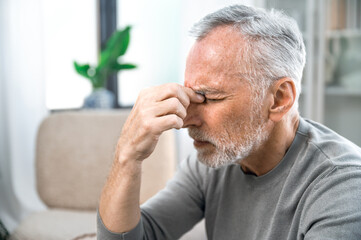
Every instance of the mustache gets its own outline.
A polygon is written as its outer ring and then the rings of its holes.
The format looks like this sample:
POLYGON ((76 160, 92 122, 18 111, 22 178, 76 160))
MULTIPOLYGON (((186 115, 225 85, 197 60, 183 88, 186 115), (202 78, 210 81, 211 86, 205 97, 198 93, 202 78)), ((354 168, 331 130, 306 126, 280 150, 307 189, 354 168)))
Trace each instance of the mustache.
POLYGON ((211 137, 206 134, 202 131, 198 129, 192 128, 188 128, 188 133, 191 138, 198 141, 208 142, 214 145, 215 145, 215 143, 211 137))

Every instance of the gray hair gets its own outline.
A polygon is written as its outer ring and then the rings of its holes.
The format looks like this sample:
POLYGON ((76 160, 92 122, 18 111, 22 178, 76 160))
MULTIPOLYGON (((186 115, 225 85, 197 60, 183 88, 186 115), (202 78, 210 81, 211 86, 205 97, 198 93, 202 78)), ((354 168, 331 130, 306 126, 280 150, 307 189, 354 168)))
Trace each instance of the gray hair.
POLYGON ((197 40, 201 40, 214 29, 219 26, 230 26, 239 31, 246 43, 242 49, 243 54, 240 54, 240 62, 245 63, 248 79, 252 87, 264 93, 273 81, 277 80, 283 77, 289 77, 294 83, 296 87, 296 100, 293 107, 297 112, 299 95, 301 91, 301 80, 306 58, 305 47, 301 33, 295 20, 281 12, 273 9, 269 11, 261 9, 240 5, 232 5, 219 10, 206 16, 194 25, 190 32, 197 40))

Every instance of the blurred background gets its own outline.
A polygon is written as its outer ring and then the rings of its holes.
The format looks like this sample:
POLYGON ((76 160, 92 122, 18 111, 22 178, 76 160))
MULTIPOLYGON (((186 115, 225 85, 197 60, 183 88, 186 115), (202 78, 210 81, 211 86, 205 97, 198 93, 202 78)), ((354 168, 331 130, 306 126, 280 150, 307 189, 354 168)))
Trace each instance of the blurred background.
MULTIPOLYGON (((41 121, 44 117, 60 111, 81 109, 85 98, 92 92, 91 83, 74 71, 73 62, 97 64, 99 53, 112 32, 128 25, 132 25, 129 48, 122 61, 136 64, 138 68, 127 71, 122 71, 112 77, 106 88, 115 94, 117 108, 130 108, 135 101, 140 89, 169 82, 183 83, 183 77, 186 55, 193 41, 187 34, 192 24, 208 13, 226 5, 237 3, 260 7, 282 9, 289 15, 296 19, 303 34, 307 50, 307 61, 304 73, 300 110, 302 116, 321 122, 352 141, 361 147, 361 0, 253 0, 241 1, 219 0, 156 0, 150 1, 139 0, 0 0, 0 218, 11 232, 19 221, 30 212, 45 208, 36 193, 34 175, 34 160, 36 132, 41 121)), ((186 130, 177 131, 177 155, 179 160, 185 158, 192 149, 192 143, 187 136, 186 130)))

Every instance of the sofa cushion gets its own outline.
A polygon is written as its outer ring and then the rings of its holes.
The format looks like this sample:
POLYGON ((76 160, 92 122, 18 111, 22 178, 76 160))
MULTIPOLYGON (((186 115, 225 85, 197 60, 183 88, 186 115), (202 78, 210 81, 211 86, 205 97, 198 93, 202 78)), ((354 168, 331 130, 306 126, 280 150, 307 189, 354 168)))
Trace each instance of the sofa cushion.
POLYGON ((96 211, 71 211, 65 210, 53 209, 45 211, 33 213, 25 219, 11 235, 10 240, 62 240, 66 239, 70 240, 81 239, 96 239, 95 235, 96 231, 96 211))
MULTIPOLYGON (((64 112, 53 114, 46 118, 39 127, 36 150, 36 165, 37 187, 40 197, 49 208, 61 208, 96 211, 100 194, 113 161, 116 144, 123 125, 129 114, 129 110, 112 110, 110 111, 82 111, 64 112)), ((173 176, 176 166, 174 131, 167 131, 161 136, 154 152, 144 163, 142 175, 142 185, 140 197, 141 204, 163 188, 168 180, 173 176)))

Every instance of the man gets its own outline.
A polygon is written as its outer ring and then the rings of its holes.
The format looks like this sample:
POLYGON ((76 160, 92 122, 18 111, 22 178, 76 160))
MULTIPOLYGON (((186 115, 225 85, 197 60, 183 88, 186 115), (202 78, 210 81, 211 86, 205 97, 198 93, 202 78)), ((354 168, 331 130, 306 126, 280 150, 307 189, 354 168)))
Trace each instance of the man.
POLYGON ((356 239, 361 239, 361 149, 320 124, 299 118, 297 104, 300 91, 300 83, 305 62, 305 49, 301 34, 294 20, 277 11, 268 12, 244 6, 235 5, 220 10, 207 16, 195 25, 192 31, 197 39, 187 58, 184 86, 168 84, 148 89, 141 92, 119 138, 114 164, 101 197, 98 220, 98 239, 177 239, 204 217, 208 239, 356 239), (151 154, 162 132, 169 129, 187 127, 198 154, 183 161, 176 175, 166 188, 139 208, 139 195, 142 161, 151 154))

